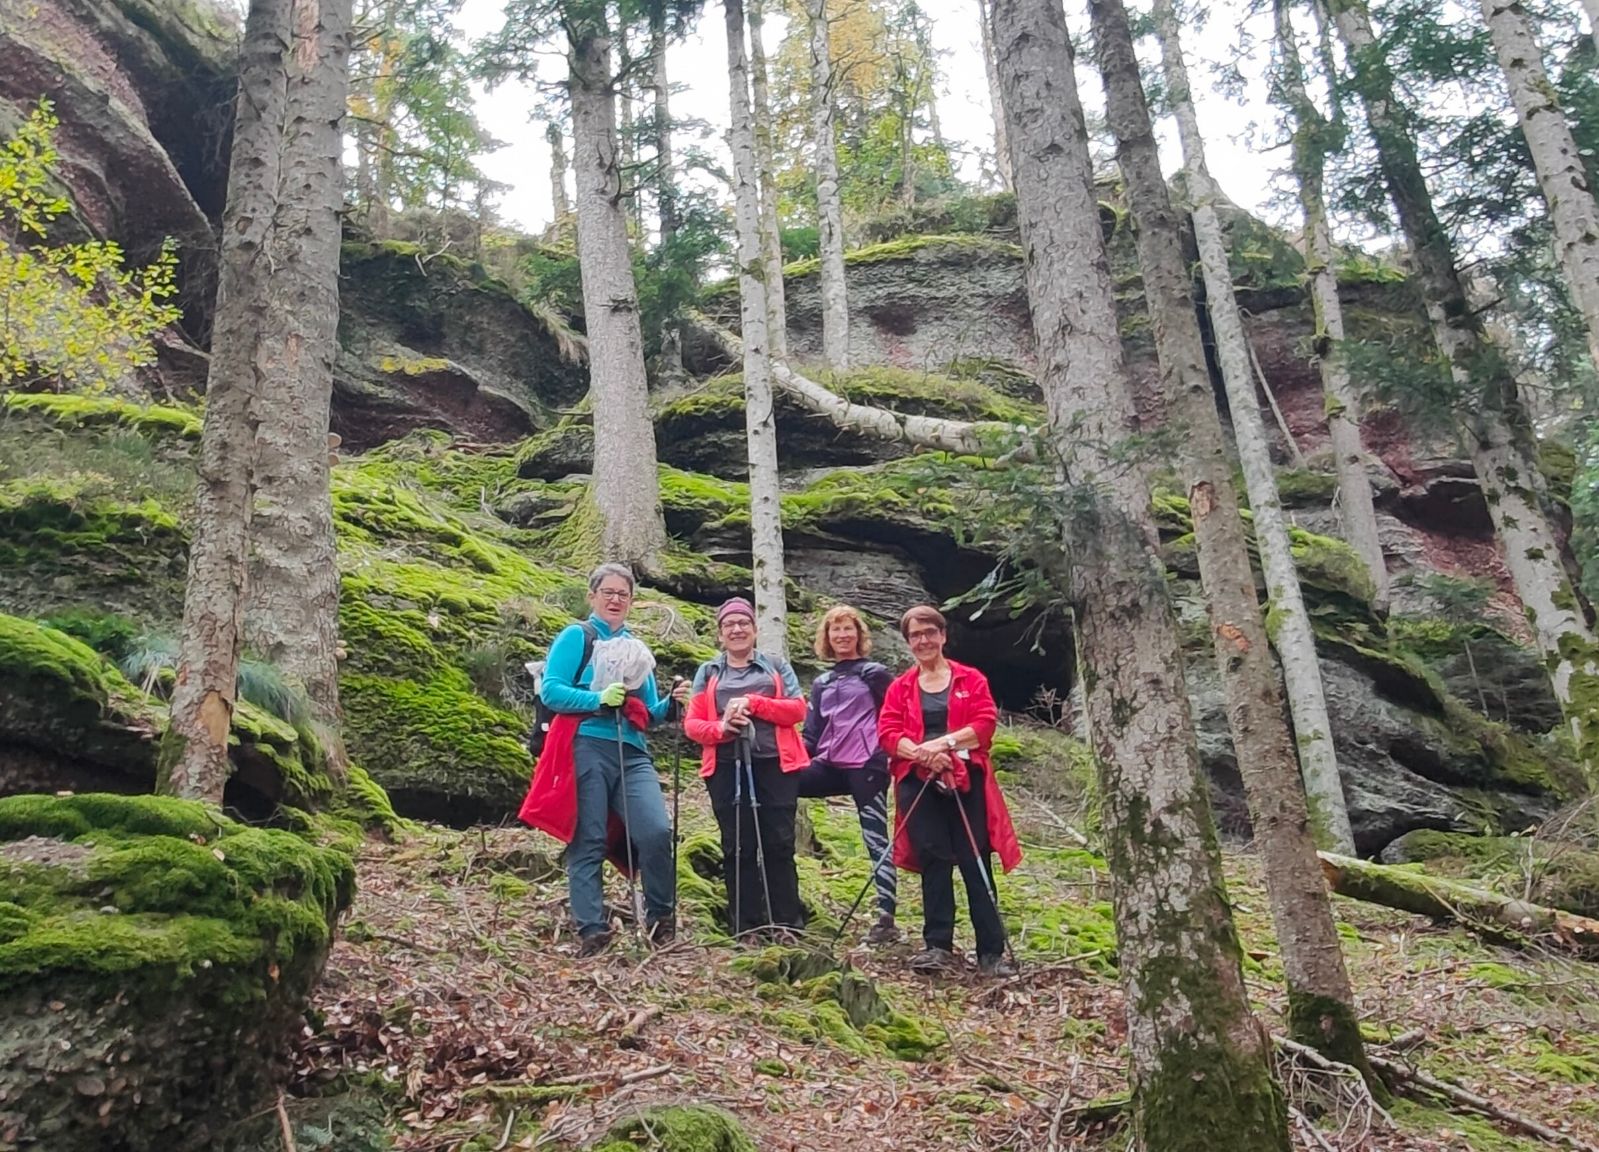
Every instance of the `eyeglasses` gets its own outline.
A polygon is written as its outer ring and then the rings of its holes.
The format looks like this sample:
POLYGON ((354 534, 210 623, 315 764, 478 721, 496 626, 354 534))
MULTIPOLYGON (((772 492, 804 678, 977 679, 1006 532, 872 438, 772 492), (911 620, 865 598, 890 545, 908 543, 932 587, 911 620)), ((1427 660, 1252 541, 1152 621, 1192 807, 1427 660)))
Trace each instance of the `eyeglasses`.
POLYGON ((739 616, 729 618, 722 623, 720 627, 724 630, 748 630, 753 627, 753 623, 746 618, 739 616))
POLYGON ((907 640, 913 642, 938 638, 942 634, 937 629, 925 629, 910 632, 907 636, 907 640))
POLYGON ((607 601, 628 602, 632 597, 632 592, 628 590, 601 588, 596 591, 596 595, 607 601))

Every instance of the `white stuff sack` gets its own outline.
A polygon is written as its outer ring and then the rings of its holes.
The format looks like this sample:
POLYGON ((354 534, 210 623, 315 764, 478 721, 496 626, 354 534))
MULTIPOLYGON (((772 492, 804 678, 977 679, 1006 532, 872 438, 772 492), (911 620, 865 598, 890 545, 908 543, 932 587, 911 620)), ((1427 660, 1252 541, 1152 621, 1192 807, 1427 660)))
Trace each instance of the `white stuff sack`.
POLYGON ((630 635, 596 640, 592 655, 593 677, 590 684, 594 690, 600 691, 610 684, 621 682, 630 691, 639 690, 654 671, 655 660, 648 647, 640 640, 630 635))

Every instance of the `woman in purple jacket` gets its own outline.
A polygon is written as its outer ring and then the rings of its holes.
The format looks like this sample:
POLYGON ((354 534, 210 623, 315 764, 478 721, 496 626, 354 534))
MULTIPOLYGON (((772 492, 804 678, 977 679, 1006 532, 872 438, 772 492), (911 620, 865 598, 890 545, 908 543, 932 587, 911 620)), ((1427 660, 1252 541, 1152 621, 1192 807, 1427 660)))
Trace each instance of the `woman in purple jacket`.
POLYGON ((880 917, 867 934, 869 944, 891 944, 901 935, 896 925, 896 875, 890 852, 887 805, 889 775, 878 732, 878 712, 893 675, 884 665, 866 660, 872 641, 861 615, 853 607, 837 606, 827 612, 817 630, 813 651, 822 659, 834 661, 834 666, 813 681, 803 732, 804 743, 813 760, 801 773, 798 781, 801 797, 851 796, 857 808, 863 839, 869 860, 879 865, 874 876, 880 917))

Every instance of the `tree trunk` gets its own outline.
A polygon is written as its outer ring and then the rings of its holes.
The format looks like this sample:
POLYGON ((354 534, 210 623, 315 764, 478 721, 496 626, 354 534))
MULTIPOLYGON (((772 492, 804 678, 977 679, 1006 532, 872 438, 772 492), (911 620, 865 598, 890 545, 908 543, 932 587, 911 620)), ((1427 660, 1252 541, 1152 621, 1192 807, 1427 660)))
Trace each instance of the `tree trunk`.
MULTIPOLYGON (((667 48, 666 15, 664 5, 652 8, 650 21, 653 104, 653 130, 656 153, 656 186, 660 247, 666 261, 673 259, 672 247, 679 226, 677 195, 673 165, 672 133, 669 102, 670 88, 667 66, 667 48)), ((661 383, 668 386, 684 383, 688 379, 683 365, 681 324, 678 316, 669 316, 663 323, 657 372, 661 383)))
POLYGON ((769 316, 765 278, 770 265, 763 259, 758 160, 750 101, 750 80, 745 54, 743 0, 724 0, 730 92, 731 140, 735 172, 735 205, 738 240, 745 402, 748 449, 752 560, 758 640, 762 650, 777 657, 786 654, 786 600, 775 413, 767 344, 769 316))
POLYGON ((768 354, 780 362, 787 359, 786 303, 774 167, 774 151, 766 57, 762 40, 763 0, 750 0, 748 8, 750 63, 752 69, 754 153, 758 167, 759 214, 761 248, 765 267, 765 291, 768 318, 768 354))
POLYGON ((546 137, 551 152, 550 177, 553 218, 557 224, 572 211, 566 188, 566 176, 568 163, 564 147, 564 134, 560 123, 552 119, 546 126, 546 137))
POLYGON ((251 532, 251 559, 244 633, 244 644, 302 686, 323 729, 332 771, 341 776, 346 763, 341 743, 337 652, 339 579, 330 491, 329 425, 339 307, 338 280, 343 202, 342 123, 347 101, 350 0, 299 0, 295 12, 294 41, 278 164, 278 182, 291 201, 292 215, 278 225, 291 231, 293 248, 273 263, 270 284, 259 287, 284 298, 283 337, 292 357, 281 376, 262 389, 256 433, 256 490, 251 532))
POLYGON ((1599 920, 1509 897, 1470 884, 1324 852, 1320 863, 1328 884, 1340 895, 1473 928, 1496 940, 1518 945, 1531 937, 1549 938, 1560 946, 1599 959, 1599 920))
POLYGON ((835 108, 834 77, 831 63, 826 0, 805 0, 809 25, 812 92, 812 122, 818 208, 820 271, 824 363, 835 374, 849 370, 849 323, 844 255, 844 234, 834 127, 835 108))
MULTIPOLYGON (((772 381, 800 403, 804 408, 829 420, 836 428, 923 448, 960 455, 989 457, 993 463, 1036 462, 1035 444, 1036 430, 995 422, 970 422, 895 412, 850 401, 778 361, 770 364, 772 381)), ((722 348, 725 354, 736 358, 743 356, 743 343, 738 336, 699 313, 690 314, 694 326, 722 348)))
POLYGON ((1196 535, 1199 567, 1233 740, 1286 974, 1292 1034, 1332 1059, 1358 1067, 1377 1085, 1366 1063, 1353 996, 1316 851, 1275 665, 1266 635, 1223 432, 1208 373, 1180 231, 1163 175, 1123 0, 1089 0, 1098 61, 1104 80, 1108 118, 1134 218, 1144 289, 1169 406, 1183 432, 1182 468, 1196 535))
POLYGON ((1001 93, 994 55, 988 6, 988 0, 977 0, 981 27, 981 42, 990 99, 990 106, 993 123, 996 171, 1004 191, 1009 192, 1014 190, 1011 160, 1004 113, 1001 102, 1001 93))
POLYGON ((291 77, 299 70, 293 47, 305 0, 254 0, 249 9, 241 50, 240 83, 221 247, 221 263, 178 663, 169 727, 160 753, 159 790, 220 805, 230 770, 228 743, 234 709, 248 580, 249 541, 254 502, 257 438, 270 388, 281 387, 298 367, 299 347, 293 297, 279 289, 274 269, 298 262, 299 235, 290 226, 300 207, 283 198, 282 174, 291 77))
POLYGON ((1316 322, 1316 347, 1338 484, 1341 516, 1346 538, 1363 560, 1374 587, 1374 606, 1385 611, 1388 601, 1388 575, 1382 551, 1360 430, 1361 399, 1349 375, 1344 349, 1345 334, 1329 220, 1323 193, 1326 155, 1342 143, 1342 126, 1327 122, 1308 93, 1291 22, 1288 0, 1274 0, 1279 67, 1277 75, 1294 123, 1293 164, 1304 221, 1305 255, 1316 322))
POLYGON ((1590 354, 1594 364, 1599 367, 1599 215, 1578 147, 1547 75, 1529 16, 1519 0, 1481 0, 1482 12, 1508 85, 1548 209, 1558 255, 1574 302, 1587 325, 1590 354))
MULTIPOLYGON (((620 176, 625 214, 632 234, 642 245, 642 206, 641 191, 638 180, 637 135, 634 122, 632 93, 633 85, 631 79, 625 76, 617 85, 616 96, 619 118, 618 132, 620 176)), ((624 42, 623 60, 625 68, 629 56, 626 49, 624 32, 622 38, 624 42)))
POLYGON ((1594 639, 1561 561, 1557 538, 1546 514, 1544 484, 1536 465, 1531 433, 1509 367, 1484 332, 1479 312, 1470 306, 1449 238, 1437 217, 1404 116, 1394 97, 1393 80, 1360 0, 1332 0, 1334 21, 1352 60, 1355 87, 1362 100, 1378 151, 1379 163, 1410 248, 1434 336, 1460 394, 1462 427, 1507 566, 1549 671, 1554 692, 1572 726, 1583 758, 1593 764, 1599 733, 1599 660, 1594 639))
POLYGON ((1029 298, 1052 437, 1068 487, 1061 510, 1070 541, 1069 592, 1076 620, 1089 726, 1098 763, 1135 1089, 1135 1143, 1159 1152, 1287 1151, 1285 1108, 1271 1080, 1266 1034, 1250 1013, 1184 681, 1179 640, 1158 555, 1145 466, 1123 450, 1136 429, 1131 382, 1123 359, 1072 53, 1059 0, 993 0, 992 31, 1012 151, 1029 298))
POLYGON ((1171 0, 1154 0, 1153 13, 1160 44, 1169 98, 1178 121, 1194 227, 1212 323, 1265 578, 1272 605, 1273 639, 1281 660, 1315 838, 1321 846, 1352 853, 1353 843, 1311 624, 1304 605, 1256 391, 1248 341, 1234 295, 1225 242, 1215 204, 1217 190, 1207 168, 1171 0))
POLYGON ((650 418, 638 303, 622 203, 622 178, 617 163, 611 44, 604 3, 595 0, 568 15, 570 90, 574 129, 578 247, 589 351, 595 448, 591 493, 601 517, 601 549, 605 559, 623 562, 650 571, 657 570, 667 540, 660 502, 654 431, 650 418))
POLYGON ((1599 51, 1599 0, 1582 0, 1582 5, 1590 23, 1590 35, 1595 43, 1596 51, 1599 51))

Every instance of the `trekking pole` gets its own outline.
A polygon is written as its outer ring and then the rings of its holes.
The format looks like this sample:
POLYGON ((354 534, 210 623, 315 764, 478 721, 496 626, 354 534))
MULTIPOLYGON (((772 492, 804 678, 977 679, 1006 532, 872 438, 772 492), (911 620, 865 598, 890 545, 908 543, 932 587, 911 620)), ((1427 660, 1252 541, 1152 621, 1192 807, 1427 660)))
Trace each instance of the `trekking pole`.
MULTIPOLYGON (((752 823, 755 835, 757 866, 760 872, 763 892, 766 920, 768 924, 774 923, 769 881, 764 853, 763 835, 759 821, 759 802, 754 780, 752 746, 754 740, 748 739, 741 742, 744 752, 743 760, 748 779, 752 823)), ((750 732, 751 728, 747 727, 744 732, 750 732)))
POLYGON ((673 677, 671 689, 672 695, 668 710, 668 719, 677 726, 673 741, 673 772, 672 835, 672 872, 674 891, 677 883, 679 858, 680 773, 683 748, 685 738, 681 725, 681 708, 674 694, 683 677, 673 677))
POLYGON ((836 931, 828 948, 829 953, 834 949, 892 852, 893 846, 902 828, 908 828, 910 819, 934 779, 931 775, 923 781, 902 820, 896 820, 896 826, 874 864, 856 898, 836 931))
POLYGON ((733 903, 729 918, 735 941, 744 931, 741 899, 742 877, 742 835, 743 777, 738 750, 740 745, 735 733, 734 750, 734 798, 733 813, 735 822, 734 837, 734 858, 732 874, 733 883, 732 898, 733 903))
POLYGON ((644 917, 636 875, 636 867, 633 853, 632 832, 628 809, 625 748, 622 725, 622 714, 619 709, 616 714, 616 726, 620 789, 622 801, 622 814, 629 897, 629 904, 634 920, 634 931, 636 935, 642 933, 644 917))
POLYGON ((986 854, 980 852, 972 825, 958 791, 954 798, 973 854, 1000 925, 1005 951, 1013 964, 1018 964, 1014 952, 1008 932, 1005 928, 999 907, 996 887, 989 868, 986 854))

